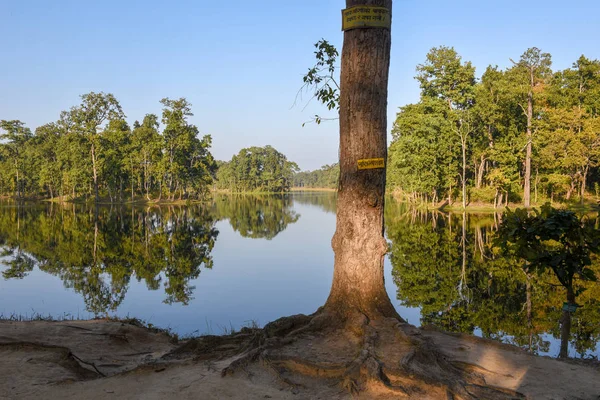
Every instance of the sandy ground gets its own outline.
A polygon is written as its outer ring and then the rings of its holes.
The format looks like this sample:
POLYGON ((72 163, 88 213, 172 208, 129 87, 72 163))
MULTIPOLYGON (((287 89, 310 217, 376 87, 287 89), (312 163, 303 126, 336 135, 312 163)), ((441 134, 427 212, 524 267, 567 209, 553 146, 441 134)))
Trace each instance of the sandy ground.
MULTIPOLYGON (((5 399, 208 399, 348 399, 352 396, 325 380, 306 378, 301 389, 291 389, 266 369, 256 365, 250 367, 247 372, 222 378, 220 372, 233 358, 201 360, 192 357, 168 361, 162 357, 177 347, 166 334, 120 322, 96 320, 92 321, 32 322, 0 321, 0 398, 5 399)), ((431 339, 453 362, 462 363, 485 378, 487 384, 520 392, 530 399, 600 399, 600 371, 595 367, 530 355, 514 347, 464 335, 452 335, 431 330, 421 330, 420 334, 431 339)), ((389 394, 366 391, 358 397, 367 399, 392 398, 389 394)))

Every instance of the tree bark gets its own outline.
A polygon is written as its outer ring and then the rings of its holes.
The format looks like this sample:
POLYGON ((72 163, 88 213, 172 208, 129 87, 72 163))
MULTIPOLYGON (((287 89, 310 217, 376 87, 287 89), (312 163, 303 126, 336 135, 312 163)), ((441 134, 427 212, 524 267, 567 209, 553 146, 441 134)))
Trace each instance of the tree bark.
MULTIPOLYGON (((530 207, 531 187, 531 168, 532 146, 532 130, 533 108, 533 93, 531 88, 528 94, 527 115, 527 130, 526 135, 527 139, 526 152, 525 165, 524 188, 524 194, 523 198, 525 207, 530 207)), ((533 74, 531 80, 531 84, 533 87, 533 74)))
MULTIPOLYGON (((568 358, 568 346, 571 328, 571 314, 568 310, 563 310, 562 314, 561 335, 561 343, 560 347, 559 358, 568 358)), ((572 288, 567 288, 567 304, 575 304, 575 296, 574 292, 572 288)))
POLYGON ((481 155, 480 162, 477 166, 477 171, 476 188, 481 188, 483 184, 483 179, 485 170, 486 162, 485 155, 481 155))
POLYGON ((580 195, 581 203, 583 206, 585 199, 585 194, 586 190, 587 178, 589 170, 589 164, 587 164, 584 169, 581 185, 581 193, 580 195))
POLYGON ((462 177, 461 175, 462 181, 462 204, 463 210, 466 209, 466 161, 467 163, 466 156, 466 134, 461 135, 462 158, 462 177))
POLYGON ((526 305, 527 319, 527 323, 529 334, 529 352, 532 352, 533 348, 533 340, 532 306, 532 300, 531 275, 529 272, 529 268, 527 268, 526 272, 526 305))
POLYGON ((16 186, 17 198, 20 199, 21 195, 20 189, 19 170, 18 164, 16 163, 15 162, 16 174, 16 186))
MULTIPOLYGON (((358 159, 381 158, 387 159, 387 102, 391 39, 390 29, 352 29, 344 32, 344 40, 341 64, 340 116, 340 175, 338 193, 336 231, 332 239, 332 245, 335 255, 333 281, 329 297, 324 307, 325 312, 345 321, 358 311, 371 320, 386 317, 400 318, 393 307, 384 286, 384 258, 388 247, 384 235, 384 213, 385 169, 358 170, 358 159)), ((357 5, 382 6, 392 10, 392 0, 346 0, 346 7, 357 5)))
POLYGON ((93 179, 94 189, 95 203, 97 204, 99 201, 98 185, 97 172, 96 160, 95 145, 96 144, 92 143, 91 148, 92 165, 93 169, 93 179))

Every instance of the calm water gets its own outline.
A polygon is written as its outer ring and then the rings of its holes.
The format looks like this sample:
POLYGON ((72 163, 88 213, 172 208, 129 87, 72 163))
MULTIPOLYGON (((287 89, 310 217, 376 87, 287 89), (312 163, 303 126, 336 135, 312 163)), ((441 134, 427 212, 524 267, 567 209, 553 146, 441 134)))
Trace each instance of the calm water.
MULTIPOLYGON (((327 192, 281 196, 217 196, 209 206, 131 208, 123 207, 101 207, 96 217, 93 209, 84 206, 40 204, 0 204, 0 312, 5 318, 14 315, 37 315, 59 317, 127 316, 139 318, 159 327, 167 327, 182 335, 209 333, 218 334, 255 322, 261 325, 285 315, 313 312, 325 302, 331 284, 333 259, 330 241, 335 229, 335 195, 327 192)), ((550 275, 530 280, 531 313, 527 313, 528 292, 526 279, 517 262, 496 257, 490 239, 500 217, 418 212, 390 201, 386 210, 386 230, 391 249, 386 262, 386 286, 391 299, 403 317, 415 325, 433 324, 450 331, 471 333, 518 345, 540 354, 558 355, 560 310, 565 295, 550 275)), ((571 356, 597 356, 600 337, 600 284, 589 284, 577 301, 584 306, 575 315, 571 340, 571 356)))

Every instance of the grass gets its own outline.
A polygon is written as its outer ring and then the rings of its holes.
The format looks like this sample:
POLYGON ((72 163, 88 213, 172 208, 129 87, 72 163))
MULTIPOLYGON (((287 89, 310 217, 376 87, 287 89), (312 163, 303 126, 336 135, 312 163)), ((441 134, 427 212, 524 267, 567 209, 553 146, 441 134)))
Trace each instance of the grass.
MULTIPOLYGON (((197 330, 189 334, 180 336, 179 334, 173 331, 171 327, 163 328, 142 319, 128 316, 124 317, 111 316, 101 317, 85 318, 79 315, 75 315, 68 313, 64 313, 61 315, 45 315, 32 310, 32 314, 19 314, 15 313, 7 314, 0 314, 0 322, 34 322, 38 321, 51 322, 78 321, 108 321, 121 323, 131 325, 148 330, 153 333, 162 334, 168 336, 172 343, 176 344, 181 340, 186 340, 209 335, 221 335, 226 336, 238 333, 231 322, 228 326, 216 325, 218 332, 213 331, 212 323, 206 320, 206 331, 202 334, 197 330)), ((247 320, 240 328, 260 329, 260 326, 256 320, 247 320)))
POLYGON ((7 314, 0 314, 0 322, 35 322, 39 321, 50 322, 79 321, 90 321, 88 320, 117 322, 135 326, 146 329, 154 333, 159 333, 167 335, 176 344, 179 340, 179 335, 173 331, 170 327, 164 328, 158 327, 149 322, 136 318, 127 316, 123 317, 110 316, 102 317, 85 318, 79 315, 75 315, 68 313, 64 313, 61 315, 45 315, 32 310, 32 314, 19 314, 15 313, 7 314))
POLYGON ((0 314, 0 321, 19 322, 43 321, 50 322, 73 321, 86 320, 78 315, 76 316, 69 313, 65 313, 59 316, 45 315, 32 310, 32 314, 19 314, 13 313, 5 315, 6 314, 0 314))

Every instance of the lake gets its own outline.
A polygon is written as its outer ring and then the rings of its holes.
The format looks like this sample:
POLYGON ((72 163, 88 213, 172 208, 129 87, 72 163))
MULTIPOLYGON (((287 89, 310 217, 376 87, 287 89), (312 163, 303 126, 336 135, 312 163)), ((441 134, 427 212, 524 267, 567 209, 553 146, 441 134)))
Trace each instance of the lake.
MULTIPOLYGON (((285 315, 313 313, 327 299, 333 272, 333 253, 330 244, 335 228, 336 194, 315 192, 272 196, 217 196, 205 205, 145 207, 101 206, 96 213, 93 206, 0 202, 0 313, 3 318, 37 317, 84 318, 99 316, 135 317, 162 328, 168 328, 179 335, 222 334, 246 325, 261 325, 285 315)), ((557 356, 559 347, 559 320, 565 293, 551 275, 528 279, 517 260, 507 260, 497 255, 492 243, 493 233, 500 221, 501 215, 452 214, 416 210, 390 199, 386 207, 386 232, 391 249, 385 263, 386 288, 400 315, 414 325, 432 324, 448 331, 469 333, 517 345, 537 354, 557 356)), ((587 283, 577 302, 583 306, 574 315, 570 344, 570 357, 598 357, 600 336, 600 283, 587 283)), ((600 265, 594 265, 595 270, 600 277, 600 265)))

